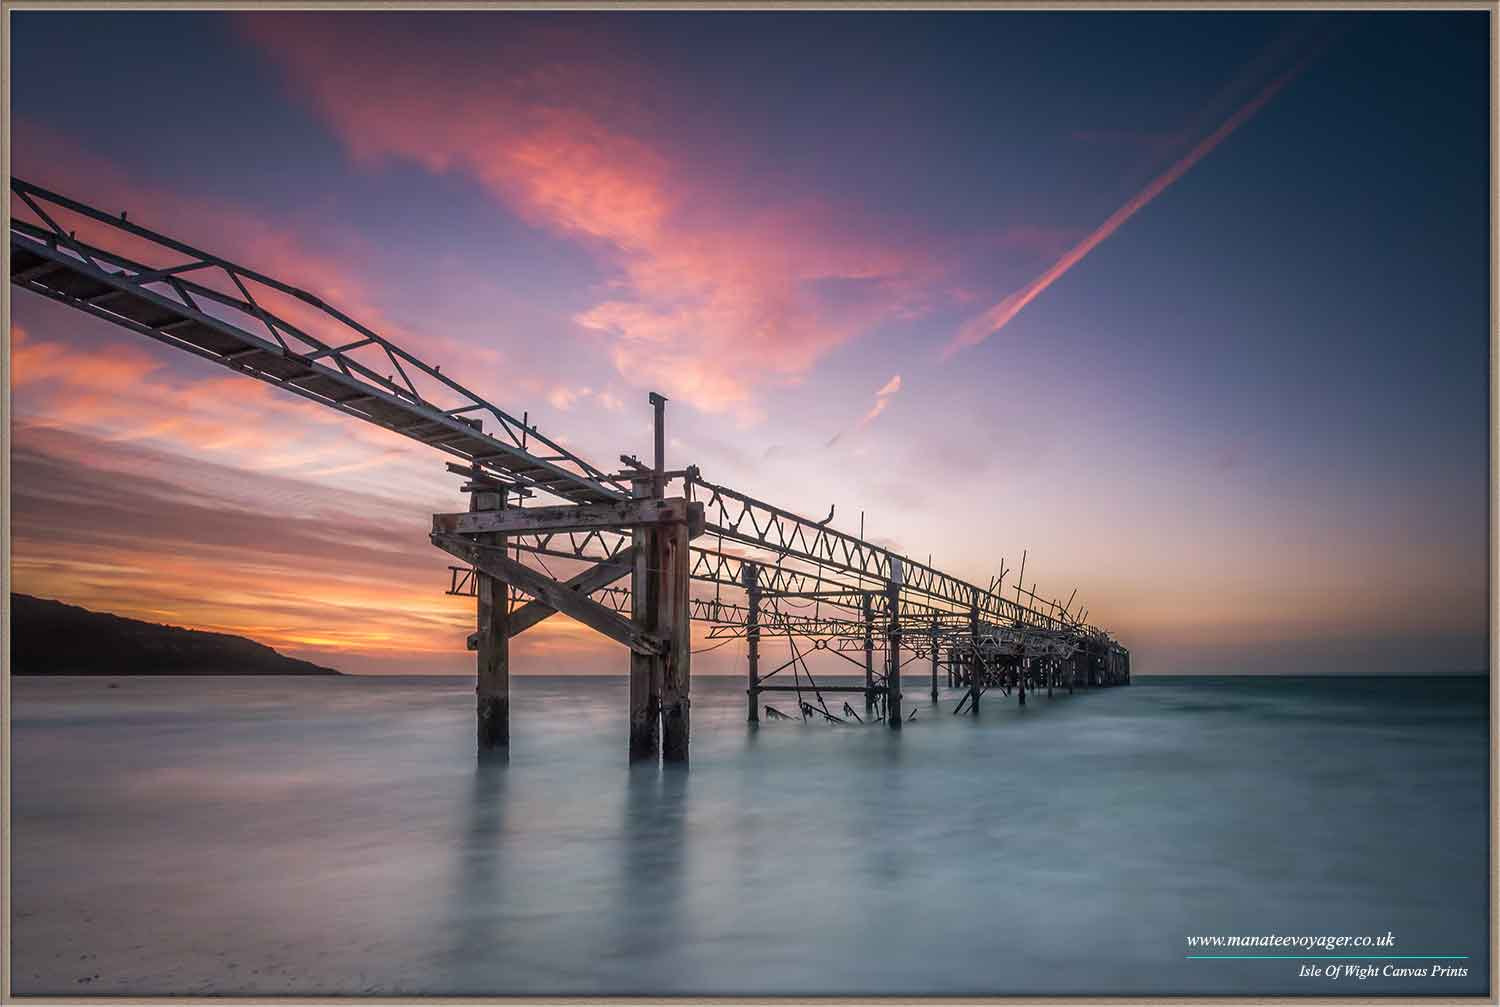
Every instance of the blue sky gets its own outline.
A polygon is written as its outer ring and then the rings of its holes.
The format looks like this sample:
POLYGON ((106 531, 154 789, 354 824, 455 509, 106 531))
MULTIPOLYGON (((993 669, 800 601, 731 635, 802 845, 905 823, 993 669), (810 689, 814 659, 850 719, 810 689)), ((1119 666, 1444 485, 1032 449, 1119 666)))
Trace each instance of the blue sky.
MULTIPOLYGON (((1041 591, 1066 597, 1073 588, 1151 671, 1474 670, 1485 663, 1488 375, 1488 14, 1482 13, 642 13, 286 14, 13 12, 13 169, 24 176, 316 289, 598 460, 646 448, 647 389, 670 395, 674 461, 700 463, 708 477, 813 514, 865 515, 871 533, 982 583, 1027 548, 1041 591), (961 330, 1038 279, 1238 113, 1246 117, 979 344, 944 355, 961 330)), ((194 397, 205 366, 20 293, 14 300, 16 446, 55 461, 60 430, 95 439, 70 465, 101 472, 127 451, 168 485, 189 465, 220 465, 246 476, 226 510, 260 511, 275 476, 330 504, 355 485, 419 529, 402 560, 424 584, 381 585, 376 563, 329 582, 215 549, 212 580, 277 584, 276 592, 199 602, 147 535, 111 539, 113 572, 84 568, 45 521, 28 524, 26 468, 17 470, 16 586, 102 608, 255 633, 278 647, 382 671, 461 668, 463 610, 431 595, 444 565, 419 534, 426 512, 454 506, 435 460, 398 444, 351 445, 349 432, 248 392, 194 397), (129 363, 130 388, 104 409, 96 386, 44 362, 62 351, 129 363), (329 636, 332 597, 345 597, 394 632, 329 636), (362 449, 378 451, 380 465, 329 475, 362 449)), ((533 645, 609 671, 611 654, 561 630, 533 645)), ((339 564, 336 528, 323 531, 319 577, 339 564)))

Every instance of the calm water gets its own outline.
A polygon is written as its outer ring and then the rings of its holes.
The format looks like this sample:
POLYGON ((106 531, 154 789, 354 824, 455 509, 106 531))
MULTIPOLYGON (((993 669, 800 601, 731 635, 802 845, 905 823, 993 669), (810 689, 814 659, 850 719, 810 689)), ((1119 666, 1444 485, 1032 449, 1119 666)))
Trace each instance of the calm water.
POLYGON ((1487 989, 1488 695, 1484 679, 1144 680, 1131 687, 1032 700, 1025 711, 991 693, 978 719, 948 715, 958 696, 945 691, 940 712, 915 688, 918 719, 904 731, 777 722, 746 730, 740 681, 697 680, 691 772, 624 767, 624 680, 518 679, 510 767, 477 769, 472 750, 472 683, 455 679, 130 679, 13 679, 13 986, 16 994, 403 993, 709 994, 1482 993, 1487 989), (1468 979, 1298 979, 1296 961, 1185 961, 1188 934, 1380 935, 1394 931, 1397 953, 1471 955, 1468 979))

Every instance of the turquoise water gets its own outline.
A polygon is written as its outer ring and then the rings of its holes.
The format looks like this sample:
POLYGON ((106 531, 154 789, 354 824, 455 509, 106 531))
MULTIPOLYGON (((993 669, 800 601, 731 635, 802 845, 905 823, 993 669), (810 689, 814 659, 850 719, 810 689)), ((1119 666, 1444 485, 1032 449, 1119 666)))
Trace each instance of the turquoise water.
POLYGON ((526 677, 514 683, 510 765, 479 768, 472 753, 473 683, 459 679, 117 679, 13 679, 13 990, 18 994, 1071 994, 1482 994, 1488 987, 1488 694, 1485 679, 1140 679, 1130 688, 1031 697, 1024 711, 992 692, 978 718, 951 716, 956 690, 931 707, 924 686, 906 688, 918 718, 902 731, 778 722, 747 729, 741 681, 703 678, 694 683, 693 765, 689 772, 625 767, 625 681, 526 677), (1298 960, 1189 960, 1188 935, 1386 935, 1390 954, 1467 955, 1468 977, 1306 977, 1298 960))

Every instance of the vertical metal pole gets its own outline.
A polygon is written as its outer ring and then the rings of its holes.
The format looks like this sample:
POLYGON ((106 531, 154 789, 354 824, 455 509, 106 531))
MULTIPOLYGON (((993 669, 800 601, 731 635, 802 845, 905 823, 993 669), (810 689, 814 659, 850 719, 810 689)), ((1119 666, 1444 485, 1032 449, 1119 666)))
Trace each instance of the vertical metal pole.
POLYGON ((747 640, 748 644, 748 722, 758 723, 758 709, 759 681, 758 668, 760 628, 759 623, 759 610, 761 595, 758 579, 758 568, 756 564, 747 563, 744 567, 744 574, 748 596, 747 640))
POLYGON ((654 410, 654 446, 653 497, 660 499, 664 497, 665 488, 664 437, 664 407, 668 400, 658 393, 650 392, 648 399, 654 410))
MULTIPOLYGON (((480 756, 495 755, 508 757, 509 653, 509 589, 506 583, 476 570, 477 588, 477 637, 476 716, 477 746, 480 756)), ((473 488, 470 492, 470 511, 504 510, 506 499, 505 492, 473 488)), ((502 535, 488 534, 480 537, 482 544, 504 547, 507 539, 502 535)))
POLYGON ((971 698, 970 709, 971 714, 977 714, 980 702, 982 661, 980 650, 980 635, 979 610, 976 604, 970 611, 970 636, 971 640, 970 669, 970 694, 971 698))
POLYGON ((886 694, 889 726, 898 731, 902 727, 901 688, 901 632, 899 607, 903 573, 900 558, 891 557, 891 577, 886 591, 889 616, 886 694))
POLYGON ((939 640, 938 629, 938 622, 934 618, 931 633, 931 699, 935 704, 938 699, 939 640))
POLYGON ((874 707, 873 689, 873 597, 871 593, 865 592, 863 597, 864 643, 865 667, 865 707, 868 714, 874 707))
MULTIPOLYGON (((654 656, 630 651, 629 721, 629 762, 656 761, 660 754, 659 714, 660 710, 660 659, 654 656)), ((653 576, 652 565, 655 559, 655 530, 645 526, 637 526, 630 532, 635 550, 631 578, 631 599, 632 621, 642 629, 654 632, 656 623, 658 578, 653 576)), ((638 498, 648 497, 653 490, 653 479, 638 478, 632 481, 632 496, 638 498)))

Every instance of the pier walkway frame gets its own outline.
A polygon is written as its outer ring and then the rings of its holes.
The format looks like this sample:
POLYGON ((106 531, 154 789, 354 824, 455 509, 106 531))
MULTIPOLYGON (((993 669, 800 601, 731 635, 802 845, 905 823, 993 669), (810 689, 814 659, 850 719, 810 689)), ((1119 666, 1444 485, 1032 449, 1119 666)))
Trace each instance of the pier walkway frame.
POLYGON ((518 418, 308 291, 71 198, 12 178, 9 261, 13 285, 441 451, 469 502, 464 510, 432 515, 431 543, 453 558, 448 594, 475 598, 477 746, 482 755, 509 751, 509 639, 560 612, 627 648, 629 656, 628 758, 686 763, 689 754, 692 622, 706 623, 708 640, 745 640, 747 720, 783 714, 765 699, 794 695, 800 717, 840 723, 882 721, 898 731, 903 725, 903 668, 918 661, 927 672, 930 702, 938 702, 940 679, 964 692, 954 712, 977 714, 989 689, 1025 703, 1026 693, 1129 683, 1130 653, 1069 600, 1044 599, 1025 585, 1025 554, 1010 591, 1006 566, 982 587, 832 526, 832 517, 818 522, 706 479, 695 465, 669 471, 664 462, 666 398, 653 393, 654 453, 650 464, 625 454, 612 472, 596 466, 541 432, 524 411, 518 418), (819 684, 807 660, 822 652, 848 662, 864 680, 857 686, 819 684), (762 668, 762 643, 785 641, 791 657, 775 667, 762 668), (829 706, 847 693, 863 699, 863 709, 829 706), (568 565, 568 573, 554 576, 548 560, 568 565))

